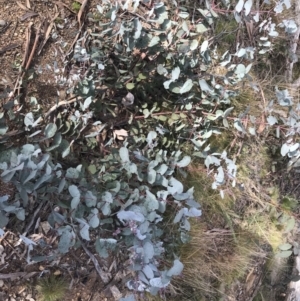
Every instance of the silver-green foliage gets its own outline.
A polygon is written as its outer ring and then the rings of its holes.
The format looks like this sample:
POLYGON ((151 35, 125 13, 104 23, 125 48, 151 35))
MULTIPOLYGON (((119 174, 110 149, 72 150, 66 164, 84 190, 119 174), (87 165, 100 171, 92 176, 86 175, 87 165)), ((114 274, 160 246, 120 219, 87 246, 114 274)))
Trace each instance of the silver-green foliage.
MULTIPOLYGON (((175 171, 185 167, 190 163, 191 157, 183 156, 180 151, 174 152, 169 156, 167 151, 156 150, 153 139, 158 133, 150 132, 148 136, 148 145, 144 150, 132 151, 125 145, 97 162, 93 175, 81 165, 64 170, 61 164, 55 162, 49 154, 42 152, 38 145, 26 144, 19 151, 15 150, 11 152, 10 159, 1 163, 0 167, 2 171, 1 178, 4 182, 9 182, 15 185, 17 192, 13 200, 8 202, 8 197, 2 197, 0 201, 1 229, 8 225, 10 215, 15 214, 19 220, 24 220, 28 210, 29 198, 36 203, 47 202, 53 209, 48 218, 49 223, 59 236, 58 247, 50 256, 67 253, 80 239, 90 242, 90 234, 97 235, 95 242, 95 248, 101 257, 107 258, 111 252, 127 250, 130 261, 128 268, 134 271, 137 277, 131 280, 127 284, 129 288, 139 291, 148 290, 154 294, 169 284, 172 277, 180 274, 183 268, 182 263, 176 258, 171 269, 165 269, 159 263, 164 255, 164 231, 166 211, 174 210, 178 212, 172 222, 178 226, 179 235, 186 240, 186 235, 190 228, 189 218, 202 216, 200 206, 193 198, 193 187, 185 192, 183 185, 176 177, 175 171)), ((23 240, 33 248, 33 242, 24 236, 23 240)), ((27 261, 32 262, 37 258, 33 257, 27 261)))
MULTIPOLYGON (((233 107, 229 107, 232 98, 238 94, 237 84, 247 80, 255 91, 258 87, 249 74, 254 60, 269 53, 281 26, 287 35, 295 33, 296 25, 292 20, 285 20, 278 26, 272 18, 265 20, 259 12, 251 13, 253 0, 221 1, 225 8, 233 11, 233 17, 239 24, 254 22, 258 29, 256 45, 236 45, 236 51, 228 50, 220 54, 214 37, 209 36, 219 15, 208 0, 202 6, 188 9, 172 1, 178 12, 175 19, 172 15, 172 10, 163 3, 156 3, 147 16, 141 16, 136 12, 141 1, 125 1, 121 4, 104 0, 97 6, 101 20, 99 33, 91 33, 92 46, 89 54, 80 41, 75 46, 73 60, 79 63, 90 63, 89 75, 81 81, 79 74, 71 80, 77 82, 76 87, 69 87, 69 79, 57 75, 57 82, 62 86, 66 85, 78 96, 73 113, 62 109, 48 125, 44 123, 37 101, 33 99, 29 102, 36 107, 25 114, 23 122, 31 144, 26 144, 19 150, 15 150, 0 164, 2 181, 13 183, 18 191, 10 202, 7 197, 0 198, 0 236, 12 215, 21 220, 25 219, 29 201, 47 202, 54 207, 47 220, 59 236, 58 248, 52 255, 68 252, 79 240, 91 241, 91 234, 96 235, 95 248, 101 257, 106 257, 115 252, 126 250, 131 262, 128 267, 135 272, 136 277, 127 282, 127 287, 137 291, 149 291, 154 294, 168 286, 172 277, 180 274, 183 268, 182 262, 175 258, 172 268, 166 269, 158 264, 164 255, 165 214, 176 207, 173 222, 178 228, 182 242, 186 242, 190 227, 189 218, 201 216, 200 205, 193 199, 193 188, 184 191, 182 183, 177 180, 175 170, 179 171, 190 163, 191 158, 176 150, 169 155, 165 149, 178 149, 182 141, 190 141, 194 149, 193 155, 204 159, 205 168, 215 170, 213 188, 219 188, 231 181, 234 186, 237 172, 235 162, 227 157, 227 152, 216 153, 209 145, 209 138, 213 135, 221 135, 220 122, 224 128, 234 128, 243 135, 248 133, 242 119, 248 111, 230 119, 233 107), (80 138, 86 139, 87 144, 97 145, 96 137, 109 125, 97 119, 92 108, 100 103, 100 112, 109 111, 112 117, 117 117, 114 109, 124 102, 106 98, 105 91, 96 87, 107 87, 117 93, 126 89, 131 91, 131 95, 142 102, 134 114, 127 107, 130 117, 128 123, 132 125, 128 141, 119 149, 112 150, 110 154, 86 167, 81 165, 65 169, 51 157, 50 152, 57 151, 64 157, 70 154, 72 144, 80 138), (145 120, 137 125, 132 123, 137 111, 145 120), (132 55, 133 50, 139 55, 147 54, 147 61, 132 55), (216 66, 224 70, 223 75, 215 74, 216 66), (91 133, 83 133, 91 124, 95 127, 91 133), (130 18, 119 18, 120 12, 130 14, 130 18), (46 143, 47 147, 42 153, 38 143, 46 143), (174 112, 166 117, 163 113, 165 109, 174 112)), ((277 90, 278 104, 289 108, 289 118, 275 117, 272 101, 266 109, 269 126, 277 126, 280 119, 288 128, 288 140, 281 149, 282 154, 292 158, 291 163, 297 166, 300 155, 299 144, 293 139, 299 132, 299 107, 295 108, 287 91, 277 90)), ((284 7, 289 8, 290 0, 283 0, 276 3, 275 12, 280 13, 284 7)), ((252 136, 257 133, 255 117, 250 116, 251 127, 247 130, 252 136)), ((1 134, 5 133, 7 128, 1 115, 1 134)), ((22 239, 32 246, 31 240, 22 239)), ((129 297, 123 300, 133 300, 129 297)))

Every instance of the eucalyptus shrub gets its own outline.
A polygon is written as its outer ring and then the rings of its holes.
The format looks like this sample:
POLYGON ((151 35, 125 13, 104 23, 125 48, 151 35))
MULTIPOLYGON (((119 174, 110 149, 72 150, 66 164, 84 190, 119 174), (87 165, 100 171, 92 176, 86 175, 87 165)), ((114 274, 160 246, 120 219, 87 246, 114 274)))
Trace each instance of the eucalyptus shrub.
MULTIPOLYGON (((168 268, 159 264, 166 254, 164 241, 166 216, 174 214, 173 222, 183 243, 188 241, 189 218, 202 216, 200 206, 193 198, 193 187, 185 192, 181 182, 176 178, 176 172, 185 173, 182 169, 190 163, 191 157, 181 154, 182 143, 190 143, 193 157, 202 158, 209 174, 213 171, 214 177, 212 188, 219 189, 222 197, 227 184, 236 185, 237 169, 234 160, 228 158, 226 151, 212 149, 209 142, 212 135, 221 135, 224 129, 234 129, 243 135, 257 135, 257 119, 250 115, 247 128, 243 121, 248 111, 232 117, 231 99, 238 95, 241 83, 249 84, 256 92, 260 86, 251 79, 252 64, 270 53, 281 30, 289 37, 298 29, 293 20, 287 19, 276 25, 275 15, 292 6, 289 0, 280 0, 274 4, 269 1, 263 1, 270 13, 270 17, 253 8, 253 0, 221 1, 217 6, 211 1, 194 2, 192 8, 181 1, 171 1, 167 4, 160 2, 148 7, 148 1, 115 1, 101 0, 97 7, 98 13, 88 16, 90 22, 95 25, 89 36, 86 32, 75 46, 72 61, 77 66, 68 79, 63 75, 65 70, 58 70, 56 63, 47 67, 54 71, 57 84, 64 88, 71 98, 67 103, 73 110, 63 105, 45 113, 33 96, 28 101, 30 111, 18 117, 22 122, 28 143, 7 153, 6 157, 1 159, 1 180, 14 184, 17 191, 12 200, 6 196, 0 197, 0 236, 13 216, 25 222, 28 212, 28 206, 33 202, 47 202, 52 209, 47 221, 59 236, 57 250, 52 250, 54 256, 67 253, 79 240, 90 241, 91 235, 96 236, 95 248, 102 258, 126 250, 129 260, 129 268, 134 274, 127 287, 139 292, 148 291, 155 294, 167 287, 172 277, 180 274, 184 265, 175 257, 172 268, 168 268), (218 46, 218 38, 212 35, 220 13, 237 22, 237 28, 255 24, 257 33, 251 44, 239 45, 222 53, 218 46), (56 157, 64 158, 73 155, 72 147, 78 143, 85 151, 98 146, 101 135, 110 154, 100 158, 94 158, 90 164, 66 168, 56 157), (120 140, 127 138, 121 147, 117 148, 116 137, 120 140), (84 47, 83 38, 90 44, 90 52, 84 47), (122 131, 122 135, 116 134, 116 130, 122 131), (108 136, 112 131, 115 137, 108 136)), ((290 166, 299 166, 300 145, 296 140, 299 133, 299 106, 295 106, 287 91, 276 89, 278 104, 288 108, 289 117, 277 117, 272 100, 264 112, 267 116, 268 126, 275 127, 278 138, 281 131, 281 122, 286 128, 287 142, 281 147, 281 153, 291 158, 290 166)), ((15 100, 4 107, 10 119, 16 118, 11 108, 19 101, 15 100)), ((1 112, 0 127, 1 136, 9 129, 1 112)), ((23 233, 20 238, 33 249, 36 244, 23 233)), ((38 260, 28 254, 28 262, 38 260)), ((44 72, 40 65, 37 72, 44 72)), ((122 300, 134 300, 132 296, 122 300)))
MULTIPOLYGON (((11 151, 10 159, 1 163, 0 167, 3 171, 1 177, 2 181, 13 183, 18 190, 13 200, 9 201, 7 196, 0 199, 0 225, 2 229, 9 223, 9 217, 14 213, 19 220, 25 219, 30 197, 36 202, 48 202, 53 209, 49 216, 48 221, 52 228, 56 230, 59 237, 57 249, 50 256, 67 253, 76 243, 78 235, 86 241, 90 241, 90 234, 96 235, 95 248, 101 257, 106 258, 110 253, 127 250, 130 264, 127 268, 133 271, 136 276, 127 283, 128 288, 138 291, 149 291, 153 294, 168 286, 172 277, 181 274, 183 266, 179 259, 175 259, 172 268, 161 270, 160 262, 164 255, 164 238, 165 214, 168 209, 176 212, 173 223, 177 225, 183 242, 187 242, 187 233, 190 229, 189 217, 201 217, 200 205, 193 198, 193 187, 185 192, 183 185, 176 177, 176 170, 186 167, 190 162, 190 157, 182 155, 180 151, 168 155, 167 151, 156 149, 154 139, 156 132, 150 132, 147 137, 147 144, 143 151, 129 151, 126 144, 100 160, 95 165, 89 166, 87 170, 81 165, 64 170, 61 164, 55 162, 49 154, 42 152, 38 145, 26 144, 18 151, 11 151)), ((35 245, 33 241, 23 236, 23 241, 29 245, 35 245)), ((27 257, 28 262, 34 262, 35 257, 27 257)))

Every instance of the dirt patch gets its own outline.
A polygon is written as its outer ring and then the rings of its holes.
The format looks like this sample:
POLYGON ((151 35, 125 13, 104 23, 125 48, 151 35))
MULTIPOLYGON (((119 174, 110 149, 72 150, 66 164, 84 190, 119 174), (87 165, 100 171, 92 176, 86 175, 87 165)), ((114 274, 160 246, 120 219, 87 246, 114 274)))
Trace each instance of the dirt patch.
MULTIPOLYGON (((53 250, 57 248, 55 241, 57 240, 54 231, 50 231, 46 234, 40 234, 44 231, 39 227, 37 234, 33 234, 29 237, 37 244, 31 252, 29 246, 16 235, 8 231, 0 240, 0 281, 2 296, 0 300, 6 300, 9 296, 10 300, 27 300, 28 296, 36 300, 38 297, 36 287, 40 279, 54 275, 57 277, 62 277, 69 285, 68 292, 64 298, 65 301, 96 300, 115 300, 112 294, 111 289, 108 285, 103 283, 95 270, 93 263, 88 255, 80 248, 70 251, 66 256, 57 256, 53 250), (28 261, 28 257, 29 251, 31 257, 37 261, 41 260, 41 262, 32 262, 28 261)), ((109 272, 116 284, 122 280, 123 275, 116 265, 109 260, 104 261, 97 257, 98 260, 103 270, 109 272)))

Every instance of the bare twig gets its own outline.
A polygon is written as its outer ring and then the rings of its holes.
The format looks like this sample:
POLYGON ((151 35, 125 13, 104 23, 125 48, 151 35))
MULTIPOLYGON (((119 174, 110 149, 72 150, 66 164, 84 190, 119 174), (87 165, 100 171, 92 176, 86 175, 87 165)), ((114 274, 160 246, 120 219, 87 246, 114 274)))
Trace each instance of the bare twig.
POLYGON ((22 9, 27 11, 29 9, 27 7, 20 2, 18 1, 16 1, 17 5, 22 9))
POLYGON ((17 89, 18 91, 18 96, 20 93, 20 81, 23 76, 24 69, 26 65, 28 55, 29 51, 31 36, 31 28, 33 23, 30 23, 28 27, 27 26, 26 34, 25 49, 22 61, 21 69, 18 76, 14 87, 13 95, 13 97, 15 93, 17 89))
POLYGON ((41 24, 40 24, 36 32, 36 36, 35 39, 34 44, 29 57, 26 65, 25 70, 28 70, 30 65, 36 49, 37 47, 38 41, 40 37, 41 24))
POLYGON ((29 0, 26 0, 26 6, 30 9, 31 9, 31 5, 29 0))
POLYGON ((31 22, 28 27, 26 32, 26 36, 25 49, 22 62, 22 67, 23 69, 26 65, 26 63, 28 56, 30 44, 31 36, 32 31, 31 30, 33 23, 31 22))
POLYGON ((83 0, 83 1, 77 16, 79 25, 80 28, 82 26, 81 22, 81 18, 84 11, 86 5, 88 1, 89 0, 83 0))
POLYGON ((72 52, 73 50, 73 48, 79 37, 81 33, 81 31, 83 27, 83 24, 80 29, 76 35, 73 41, 66 54, 65 57, 69 56, 72 52))
POLYGON ((109 282, 110 282, 110 274, 103 271, 100 266, 96 258, 89 250, 81 240, 80 240, 83 248, 87 255, 89 256, 93 263, 95 267, 98 274, 102 280, 105 284, 109 282))
POLYGON ((260 86, 261 96, 262 94, 263 104, 264 110, 261 116, 261 121, 258 129, 257 132, 259 134, 263 132, 266 126, 265 124, 265 120, 266 122, 265 115, 266 101, 263 90, 260 86))
POLYGON ((60 107, 66 105, 68 105, 77 101, 79 99, 75 97, 77 96, 75 96, 68 100, 62 101, 61 101, 55 105, 51 108, 50 109, 45 115, 45 119, 49 117, 49 115, 60 107))
POLYGON ((19 47, 19 44, 17 43, 13 43, 15 44, 11 44, 1 49, 0 50, 0 54, 6 53, 5 52, 15 48, 19 47))
POLYGON ((35 211, 33 215, 30 219, 30 221, 26 228, 24 233, 21 235, 26 236, 27 236, 27 234, 29 231, 34 222, 37 215, 40 211, 42 207, 44 204, 44 203, 42 200, 41 202, 35 211))
POLYGON ((14 91, 13 95, 14 95, 16 90, 18 90, 18 95, 20 94, 21 84, 20 86, 20 81, 22 81, 24 77, 26 71, 28 70, 34 55, 35 51, 37 47, 38 41, 40 36, 41 24, 39 26, 36 32, 36 35, 34 43, 29 56, 28 60, 26 61, 27 56, 29 52, 29 49, 31 37, 31 29, 32 23, 30 23, 28 29, 27 27, 26 39, 26 43, 24 55, 23 57, 22 68, 18 76, 17 80, 15 84, 14 91))
POLYGON ((79 24, 79 28, 78 32, 75 37, 71 45, 66 53, 65 58, 71 54, 73 50, 73 48, 79 37, 82 31, 84 24, 84 22, 81 22, 81 17, 88 2, 88 0, 84 0, 81 2, 82 4, 78 13, 77 17, 79 24))
POLYGON ((0 279, 11 279, 11 280, 15 279, 19 277, 26 278, 28 278, 37 274, 37 272, 33 272, 29 273, 25 272, 16 272, 14 273, 4 274, 0 274, 0 279))
POLYGON ((38 52, 38 56, 40 54, 43 48, 47 42, 50 36, 50 34, 54 25, 54 20, 59 16, 59 12, 57 13, 56 13, 54 17, 51 19, 50 23, 47 28, 44 39, 43 43, 41 43, 41 47, 40 45, 38 52))

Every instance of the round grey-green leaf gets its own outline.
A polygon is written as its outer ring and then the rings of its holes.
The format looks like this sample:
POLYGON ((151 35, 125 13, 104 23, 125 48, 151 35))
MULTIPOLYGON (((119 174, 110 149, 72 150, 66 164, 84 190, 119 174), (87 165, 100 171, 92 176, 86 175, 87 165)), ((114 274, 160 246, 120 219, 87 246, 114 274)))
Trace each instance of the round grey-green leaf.
POLYGON ((119 154, 121 158, 122 162, 129 162, 129 153, 127 148, 125 147, 121 147, 119 151, 119 154))
POLYGON ((177 259, 173 261, 175 262, 174 263, 172 268, 167 272, 167 276, 171 277, 173 276, 177 276, 181 274, 183 270, 184 265, 177 259))
POLYGON ((70 152, 70 145, 68 141, 64 139, 63 138, 59 147, 60 151, 61 149, 62 158, 66 157, 70 152))
POLYGON ((281 245, 280 244, 279 249, 282 251, 286 251, 291 249, 292 247, 292 245, 288 243, 286 243, 281 245))
POLYGON ((293 252, 290 250, 285 250, 287 251, 282 251, 276 254, 277 257, 283 258, 287 258, 291 256, 293 252))
POLYGON ((57 128, 56 124, 52 123, 49 123, 46 127, 44 133, 47 138, 51 138, 54 137, 55 134, 57 130, 57 128))
POLYGON ((31 125, 35 122, 34 121, 33 113, 29 112, 31 113, 27 113, 25 116, 24 120, 24 124, 28 127, 29 126, 33 126, 31 125))
POLYGON ((185 167, 189 165, 191 161, 191 157, 189 156, 185 156, 181 161, 177 162, 176 166, 177 164, 177 166, 183 168, 181 167, 185 167))

